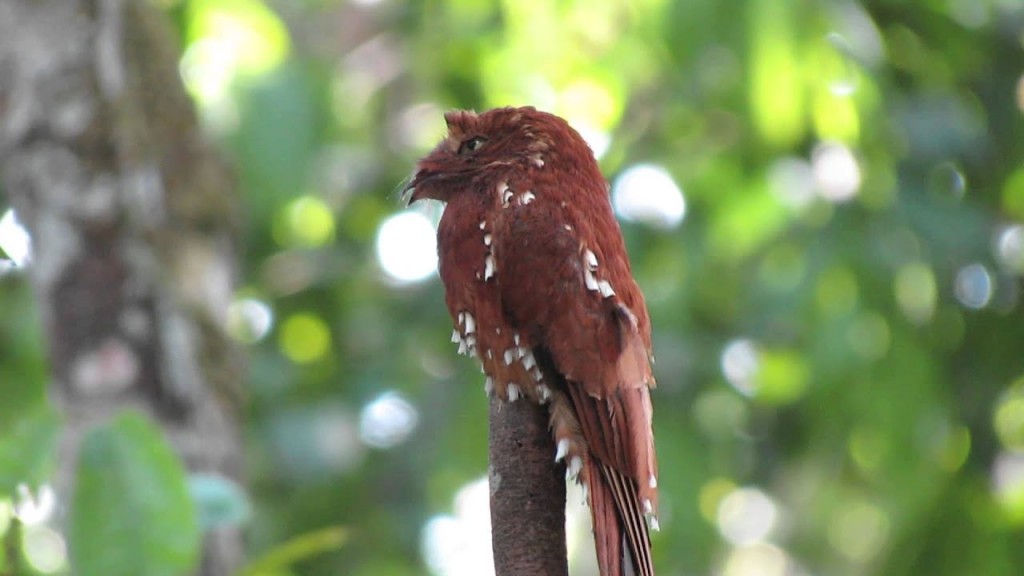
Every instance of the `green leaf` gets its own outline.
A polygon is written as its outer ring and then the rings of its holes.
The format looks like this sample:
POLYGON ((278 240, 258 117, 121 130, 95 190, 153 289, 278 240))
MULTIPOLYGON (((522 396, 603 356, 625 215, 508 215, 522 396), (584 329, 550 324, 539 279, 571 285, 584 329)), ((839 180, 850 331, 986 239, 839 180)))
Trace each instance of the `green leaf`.
POLYGON ((346 528, 338 526, 333 526, 298 536, 270 550, 263 556, 253 561, 241 572, 241 576, 276 576, 290 573, 289 567, 293 564, 333 550, 339 549, 347 541, 349 534, 346 528))
POLYGON ((108 424, 90 431, 82 443, 71 510, 69 541, 73 570, 80 576, 178 576, 189 571, 197 560, 200 539, 197 517, 182 465, 160 433, 147 418, 137 412, 125 412, 108 424))
POLYGON ((53 468, 56 454, 56 444, 61 425, 60 418, 52 409, 45 405, 40 405, 16 420, 10 428, 0 435, 0 495, 12 493, 18 484, 23 483, 37 485, 46 480, 53 468))

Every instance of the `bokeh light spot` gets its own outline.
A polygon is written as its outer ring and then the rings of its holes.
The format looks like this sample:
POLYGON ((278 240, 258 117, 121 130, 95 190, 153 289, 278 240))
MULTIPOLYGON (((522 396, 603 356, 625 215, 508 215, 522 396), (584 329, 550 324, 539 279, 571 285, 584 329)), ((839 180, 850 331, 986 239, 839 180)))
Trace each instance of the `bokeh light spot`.
POLYGON ((708 436, 719 438, 733 438, 738 430, 742 430, 747 424, 749 411, 747 403, 735 394, 721 388, 713 388, 699 395, 693 405, 693 415, 700 429, 708 436))
POLYGON ((396 214, 384 220, 379 229, 376 244, 378 262, 388 278, 398 284, 407 284, 423 281, 435 273, 437 269, 436 232, 434 226, 426 216, 419 212, 411 210, 396 214))
POLYGON ((735 545, 745 545, 764 541, 775 526, 778 519, 778 511, 775 502, 758 488, 740 488, 731 492, 722 499, 717 515, 719 531, 726 540, 735 545))
POLYGON ((802 208, 815 198, 815 178, 813 170, 809 162, 801 158, 793 157, 785 157, 773 162, 769 168, 767 176, 771 191, 783 204, 795 208, 802 208))
POLYGON ((845 145, 835 142, 828 142, 817 145, 812 154, 811 165, 820 196, 832 202, 839 203, 847 201, 855 197, 861 186, 861 170, 856 158, 851 150, 845 145))
POLYGON ((240 74, 257 75, 270 71, 284 60, 289 50, 289 39, 286 27, 274 13, 263 2, 256 0, 218 0, 220 1, 190 4, 191 11, 188 23, 188 46, 182 58, 181 73, 188 89, 200 103, 210 102, 224 97, 232 81, 240 74))
POLYGON ((489 576, 494 574, 493 561, 491 551, 491 536, 488 481, 486 477, 463 486, 455 495, 454 514, 437 516, 428 521, 422 532, 422 546, 425 559, 432 573, 438 576, 489 576))
POLYGON ((1019 168, 1006 178, 1003 186, 1001 202, 1003 211, 1009 216, 1019 220, 1024 219, 1024 168, 1019 168))
POLYGON ((704 519, 713 524, 717 522, 718 511, 724 498, 736 490, 737 486, 733 481, 727 478, 715 478, 705 483, 701 488, 698 496, 700 513, 704 519))
POLYGON ((364 443, 373 447, 385 449, 393 447, 405 441, 416 428, 419 416, 416 408, 399 393, 389 390, 364 406, 360 413, 359 424, 359 434, 364 443))
POLYGON ((642 222, 656 228, 669 229, 676 227, 684 219, 686 207, 683 193, 670 174, 662 167, 649 164, 639 164, 626 169, 615 180, 612 193, 614 206, 619 215, 626 220, 642 222))
POLYGON ((753 396, 756 392, 757 378, 760 367, 760 353, 754 342, 748 339, 737 339, 729 342, 724 348, 720 360, 722 371, 727 381, 737 390, 745 396, 753 396))
POLYGON ((993 295, 994 287, 992 276, 984 265, 978 263, 974 263, 960 269, 957 274, 954 285, 954 291, 957 298, 965 307, 972 309, 984 308, 990 301, 993 295))
POLYGON ((831 316, 842 316, 852 311, 858 301, 858 288, 855 275, 849 268, 837 266, 829 269, 820 275, 815 292, 816 302, 822 313, 831 316))
POLYGON ((866 563, 878 554, 888 539, 890 530, 890 522, 884 511, 875 505, 860 500, 848 500, 841 503, 828 526, 828 539, 831 545, 844 556, 857 563, 866 563))
POLYGON ((227 316, 227 329, 231 336, 243 343, 250 344, 257 342, 263 339, 272 327, 274 318, 272 309, 265 303, 259 300, 251 298, 242 298, 232 302, 229 306, 227 316))
POLYGON ((791 403, 800 398, 806 391, 810 377, 810 373, 805 361, 799 353, 790 350, 780 349, 764 350, 760 355, 760 369, 756 377, 756 399, 763 403, 774 405, 781 405, 791 403))
POLYGON ((777 546, 766 543, 758 543, 747 546, 741 546, 734 549, 727 558, 721 572, 721 576, 785 576, 792 573, 791 568, 791 561, 786 552, 777 546))
POLYGON ((992 466, 992 488, 998 505, 1009 523, 1018 526, 1024 525, 1024 452, 1003 451, 997 455, 992 466))
POLYGON ((57 531, 45 526, 32 526, 26 528, 23 535, 23 549, 26 561, 33 568, 39 572, 47 574, 56 572, 66 567, 67 559, 66 547, 64 539, 57 531))
POLYGON ((850 434, 848 440, 848 451, 852 460, 862 471, 870 473, 879 470, 888 447, 888 440, 874 428, 869 426, 858 426, 850 434))
POLYGON ((939 463, 946 470, 950 472, 955 472, 963 466, 969 456, 971 448, 971 437, 970 430, 964 426, 953 426, 948 432, 939 457, 939 463))
POLYGON ((1016 224, 1003 228, 997 232, 995 240, 995 254, 1002 267, 1008 272, 1019 275, 1024 275, 1024 225, 1016 224))
POLYGON ((1001 443, 1008 449, 1024 451, 1024 376, 1015 382, 1004 394, 1002 398, 997 402, 994 412, 994 428, 1001 443))
POLYGON ((311 196, 303 196, 291 202, 285 209, 283 214, 285 226, 283 233, 275 234, 277 241, 284 245, 293 245, 311 248, 321 246, 333 240, 335 231, 335 223, 334 216, 331 210, 321 199, 311 196))
POLYGON ((938 292, 935 277, 930 267, 923 263, 912 263, 901 268, 897 273, 894 286, 896 300, 905 316, 914 323, 923 324, 929 321, 934 313, 938 297, 938 292))
POLYGON ((32 247, 30 236, 26 228, 22 225, 13 209, 8 209, 0 219, 0 248, 14 264, 14 266, 20 268, 26 266, 31 259, 32 247))
POLYGON ((331 346, 331 336, 327 327, 319 317, 309 313, 299 313, 288 317, 283 323, 280 334, 280 345, 285 355, 294 362, 302 364, 316 361, 326 355, 331 346))

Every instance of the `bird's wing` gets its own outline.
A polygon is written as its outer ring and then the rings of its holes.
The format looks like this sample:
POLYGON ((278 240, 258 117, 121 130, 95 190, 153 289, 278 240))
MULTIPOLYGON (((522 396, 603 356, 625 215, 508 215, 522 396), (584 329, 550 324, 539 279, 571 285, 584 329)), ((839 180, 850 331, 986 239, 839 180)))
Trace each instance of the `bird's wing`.
POLYGON ((609 208, 600 214, 578 215, 554 196, 549 200, 540 188, 529 203, 519 204, 514 196, 495 224, 494 253, 500 271, 497 280, 504 316, 551 365, 564 382, 583 436, 593 457, 586 460, 596 540, 603 575, 620 574, 623 567, 611 568, 609 562, 621 562, 622 540, 624 536, 640 575, 652 574, 648 528, 644 513, 653 514, 656 507, 656 469, 651 423, 652 412, 648 387, 653 384, 648 358, 649 330, 642 296, 629 271, 620 233, 609 208))

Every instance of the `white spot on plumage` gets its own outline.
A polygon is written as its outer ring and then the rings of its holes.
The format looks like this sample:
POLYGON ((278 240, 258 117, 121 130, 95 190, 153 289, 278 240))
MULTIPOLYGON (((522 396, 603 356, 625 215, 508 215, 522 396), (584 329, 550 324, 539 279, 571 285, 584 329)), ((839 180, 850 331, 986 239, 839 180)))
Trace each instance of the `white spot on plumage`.
POLYGON ((527 350, 523 356, 523 365, 526 370, 529 370, 536 366, 536 359, 531 351, 527 350))
POLYGON ((535 381, 539 382, 543 379, 543 375, 539 369, 540 368, 535 368, 532 373, 533 377, 534 377, 535 381))
POLYGON ((608 281, 602 280, 597 283, 597 289, 605 299, 615 295, 615 292, 608 281))
POLYGON ((498 195, 501 200, 503 207, 508 207, 513 194, 509 188, 507 182, 502 181, 498 183, 497 190, 498 195))
POLYGON ((469 349, 466 341, 461 339, 459 343, 458 354, 462 355, 464 354, 468 355, 469 351, 469 349))
POLYGON ((479 222, 479 228, 480 230, 484 230, 486 227, 486 220, 479 222))
POLYGON ((589 268, 584 270, 585 284, 588 290, 598 291, 598 283, 592 271, 589 268))
POLYGON ((536 196, 530 191, 526 191, 520 198, 520 202, 522 205, 526 205, 530 203, 536 199, 536 196))
POLYGON ((464 324, 465 316, 465 312, 460 312, 458 316, 458 324, 460 325, 464 324))
POLYGON ((531 161, 536 167, 541 168, 545 166, 545 162, 540 154, 535 154, 529 157, 531 161))
POLYGON ((484 281, 488 280, 495 275, 495 261, 493 255, 487 255, 485 259, 484 281))
POLYGON ((451 340, 452 343, 459 343, 462 339, 461 335, 457 329, 453 329, 451 340))
POLYGON ((584 253, 584 258, 589 268, 592 270, 597 269, 598 263, 595 253, 588 249, 584 253))
POLYGON ((657 488, 658 484, 656 476, 652 474, 649 478, 649 486, 652 490, 653 489, 657 488))
POLYGON ((491 245, 492 241, 492 235, 488 233, 484 235, 483 241, 484 245, 489 247, 491 245))
POLYGON ((549 388, 545 385, 541 385, 537 387, 537 389, 540 403, 545 403, 549 401, 551 397, 551 392, 549 388))
POLYGON ((484 390, 487 396, 492 396, 494 389, 494 383, 492 377, 488 376, 485 379, 484 390))
POLYGON ((492 360, 493 358, 493 352, 491 349, 487 349, 486 352, 486 356, 488 360, 492 360))
POLYGON ((509 348, 504 351, 504 360, 506 365, 511 365, 515 359, 515 354, 516 348, 509 348))
POLYGON ((514 344, 518 347, 520 343, 520 336, 518 332, 514 332, 513 334, 513 338, 514 344))
POLYGON ((577 478, 582 468, 582 459, 578 456, 574 456, 569 463, 566 473, 566 479, 568 480, 577 478))
POLYGON ((561 461, 568 453, 570 443, 568 438, 563 438, 558 441, 557 445, 557 449, 555 458, 555 462, 561 461))
POLYGON ((650 499, 644 499, 643 502, 644 514, 649 515, 653 515, 653 507, 652 503, 650 499))
POLYGON ((518 385, 514 383, 510 383, 507 388, 508 392, 508 401, 513 402, 517 400, 520 396, 521 392, 518 385))
POLYGON ((657 517, 652 515, 647 518, 650 529, 655 532, 660 532, 660 525, 657 517))

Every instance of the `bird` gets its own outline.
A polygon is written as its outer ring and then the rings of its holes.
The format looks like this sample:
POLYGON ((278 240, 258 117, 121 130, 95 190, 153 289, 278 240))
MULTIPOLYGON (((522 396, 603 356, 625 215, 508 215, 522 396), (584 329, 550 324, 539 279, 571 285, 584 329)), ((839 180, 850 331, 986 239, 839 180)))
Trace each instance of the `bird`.
POLYGON ((655 387, 650 319, 642 292, 633 276, 621 231, 609 200, 609 187, 588 144, 562 117, 527 106, 496 108, 480 113, 457 109, 444 114, 448 135, 418 163, 405 189, 409 204, 430 199, 446 204, 437 229, 438 267, 459 353, 474 357, 482 364, 485 392, 507 402, 532 401, 548 407, 557 463, 565 463, 567 478, 580 482, 590 507, 600 576, 654 576, 650 532, 657 529, 657 465, 653 435, 651 389, 655 387))

